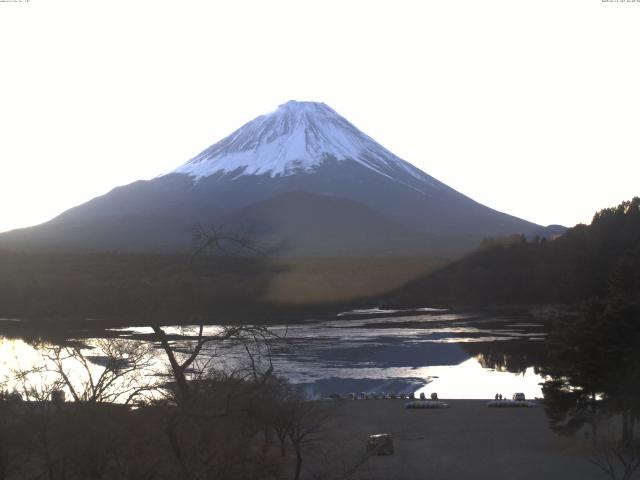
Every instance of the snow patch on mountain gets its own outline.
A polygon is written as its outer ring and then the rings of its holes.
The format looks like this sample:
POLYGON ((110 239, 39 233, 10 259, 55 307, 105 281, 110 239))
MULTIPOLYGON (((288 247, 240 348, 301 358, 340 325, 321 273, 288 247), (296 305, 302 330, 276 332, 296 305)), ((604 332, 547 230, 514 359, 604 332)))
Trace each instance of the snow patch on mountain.
POLYGON ((324 103, 288 101, 273 112, 256 118, 170 173, 186 174, 198 179, 216 174, 234 172, 235 176, 254 175, 284 176, 299 173, 310 173, 324 162, 331 159, 339 161, 354 161, 379 174, 393 179, 400 170, 435 187, 433 179, 409 163, 396 156, 359 130, 324 103))

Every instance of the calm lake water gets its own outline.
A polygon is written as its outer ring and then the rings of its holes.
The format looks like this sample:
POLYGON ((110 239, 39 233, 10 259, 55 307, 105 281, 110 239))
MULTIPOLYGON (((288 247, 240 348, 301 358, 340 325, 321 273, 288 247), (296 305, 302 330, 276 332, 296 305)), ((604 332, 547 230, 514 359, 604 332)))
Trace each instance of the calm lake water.
POLYGON ((472 315, 430 311, 419 315, 387 317, 382 312, 372 317, 364 311, 359 319, 356 315, 325 322, 289 327, 287 334, 289 344, 276 349, 274 357, 276 369, 296 383, 302 384, 310 395, 355 392, 377 393, 422 392, 426 393, 437 392, 440 398, 493 398, 496 392, 509 396, 515 392, 523 392, 530 398, 543 396, 539 385, 542 379, 534 370, 544 357, 544 327, 524 319, 502 318, 484 318, 472 315))
MULTIPOLYGON (((335 319, 294 325, 275 325, 272 330, 281 340, 271 342, 271 356, 275 371, 304 389, 310 398, 329 394, 364 393, 437 392, 440 398, 463 399, 487 399, 499 392, 510 398, 514 392, 523 392, 529 398, 542 397, 540 383, 544 380, 534 371, 544 358, 545 327, 520 317, 496 317, 456 313, 433 309, 408 312, 374 310, 346 312, 335 319)), ((17 367, 25 368, 38 362, 39 352, 23 340, 0 338, 0 375, 9 378, 17 367)), ((203 358, 214 358, 213 363, 222 368, 233 369, 246 360, 246 353, 239 346, 212 344, 203 351, 203 358)), ((118 329, 119 336, 135 339, 138 334, 152 333, 149 327, 118 329)), ((158 352, 155 372, 165 369, 163 353, 158 352)), ((206 327, 206 333, 215 334, 220 327, 206 327)), ((101 369, 99 358, 92 358, 96 370, 101 369)))

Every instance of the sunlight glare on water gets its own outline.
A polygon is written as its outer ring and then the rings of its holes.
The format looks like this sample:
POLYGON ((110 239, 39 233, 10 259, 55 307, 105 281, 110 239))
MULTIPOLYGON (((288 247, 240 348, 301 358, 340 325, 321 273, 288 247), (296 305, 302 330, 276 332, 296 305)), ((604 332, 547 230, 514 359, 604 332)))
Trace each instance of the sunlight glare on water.
MULTIPOLYGON (((493 398, 497 392, 509 398, 515 392, 523 392, 529 398, 540 397, 542 378, 534 372, 544 348, 544 329, 539 325, 523 320, 491 318, 423 310, 417 315, 366 318, 364 313, 354 317, 271 327, 277 337, 271 340, 271 357, 276 373, 320 396, 332 393, 373 392, 437 392, 441 398, 493 398)), ((47 362, 37 350, 24 341, 0 338, 0 378, 10 379, 12 371, 47 366, 47 362)), ((221 370, 232 371, 246 362, 246 352, 241 346, 226 342, 212 342, 202 350, 203 360, 213 359, 212 365, 221 370)), ((134 342, 145 341, 153 330, 147 326, 111 330, 134 342), (144 335, 144 340, 134 340, 137 335, 144 335)), ((197 327, 175 327, 163 327, 168 335, 189 334, 192 342, 198 332, 197 327)), ((153 371, 164 372, 168 366, 163 351, 157 350, 153 371)), ((221 333, 223 326, 206 326, 203 334, 212 336, 221 333)), ((89 357, 92 374, 99 374, 102 368, 96 360, 89 357)), ((182 356, 188 349, 188 340, 177 343, 182 356)), ((81 379, 77 365, 69 364, 69 371, 81 379)), ((88 347, 97 340, 88 340, 88 347)), ((91 348, 85 352, 91 356, 91 348)), ((266 357, 258 360, 268 362, 266 357)))

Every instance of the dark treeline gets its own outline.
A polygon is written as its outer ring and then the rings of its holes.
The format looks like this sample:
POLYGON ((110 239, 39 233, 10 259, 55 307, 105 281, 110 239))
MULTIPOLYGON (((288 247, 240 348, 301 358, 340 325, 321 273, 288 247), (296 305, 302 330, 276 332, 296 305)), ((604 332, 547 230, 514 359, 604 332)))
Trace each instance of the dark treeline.
MULTIPOLYGON (((537 238, 530 240, 520 236, 503 239, 486 239, 480 249, 466 257, 406 286, 388 297, 388 303, 403 305, 445 304, 482 306, 562 303, 577 304, 587 299, 606 296, 610 283, 630 269, 634 269, 637 275, 640 252, 640 197, 614 207, 605 209, 595 214, 591 225, 577 225, 558 238, 551 240, 537 238)), ((630 286, 638 290, 638 284, 630 286)))
POLYGON ((245 302, 247 296, 258 298, 271 272, 261 260, 252 258, 232 258, 220 257, 200 258, 194 265, 189 256, 169 255, 91 254, 77 255, 0 252, 0 316, 21 318, 110 318, 166 315, 185 318, 202 313, 209 305, 218 304, 222 298, 228 304, 245 302))
POLYGON ((572 435, 588 426, 595 453, 593 462, 611 478, 630 479, 640 466, 640 443, 635 432, 637 420, 640 416, 640 298, 638 292, 640 281, 638 255, 622 257, 626 259, 615 271, 604 295, 582 303, 576 315, 554 320, 547 341, 547 357, 540 371, 547 379, 543 385, 545 408, 552 429, 561 434, 572 435), (620 425, 612 431, 610 425, 613 420, 620 425))
POLYGON ((0 317, 45 320, 73 320, 100 319, 114 323, 141 323, 169 321, 180 323, 215 316, 228 319, 251 313, 263 307, 261 299, 272 277, 283 268, 261 257, 200 256, 196 260, 187 255, 142 255, 110 253, 98 254, 57 254, 0 252, 0 317))
POLYGON ((542 371, 551 378, 543 387, 552 428, 559 432, 571 434, 588 422, 591 426, 594 443, 598 435, 597 428, 600 417, 618 413, 622 417, 621 440, 623 446, 630 447, 634 441, 634 427, 640 412, 640 247, 638 243, 639 203, 637 198, 614 209, 607 209, 595 216, 594 223, 605 231, 614 230, 615 234, 601 237, 609 248, 622 247, 616 256, 610 251, 606 257, 615 265, 601 264, 597 266, 608 271, 608 281, 594 296, 581 304, 576 315, 558 319, 553 323, 547 343, 548 355, 542 371))
POLYGON ((209 323, 244 321, 267 322, 304 319, 338 312, 377 301, 380 293, 435 268, 439 264, 429 257, 339 258, 274 258, 259 254, 245 255, 186 255, 107 253, 50 253, 0 251, 0 318, 17 318, 37 322, 22 322, 22 326, 3 325, 2 330, 4 334, 23 333, 28 324, 37 323, 37 329, 68 323, 84 328, 116 325, 147 324, 150 319, 166 323, 198 323, 202 320, 209 323), (87 324, 86 319, 99 320, 87 324))
MULTIPOLYGON (((605 300, 589 302, 582 307, 578 315, 555 321, 547 342, 548 354, 541 370, 543 374, 550 377, 543 388, 552 427, 560 433, 572 434, 589 421, 595 430, 598 413, 620 413, 623 419, 622 438, 627 445, 632 439, 635 421, 640 414, 640 327, 640 300, 636 297, 632 298, 616 294, 605 300)), ((595 441, 597 432, 592 434, 595 441)))

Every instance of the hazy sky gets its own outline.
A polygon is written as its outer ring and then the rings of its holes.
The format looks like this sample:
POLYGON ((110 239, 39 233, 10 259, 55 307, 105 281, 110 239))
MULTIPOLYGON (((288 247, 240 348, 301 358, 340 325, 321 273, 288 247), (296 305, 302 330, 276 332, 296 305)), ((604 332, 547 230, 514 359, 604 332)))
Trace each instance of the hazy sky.
POLYGON ((489 206, 541 224, 588 222, 594 211, 640 194, 640 3, 616 3, 597 0, 341 1, 106 1, 24 0, 20 3, 0 2, 0 231, 38 223, 117 186, 169 171, 246 122, 290 99, 324 101, 384 146, 445 183, 489 206))

